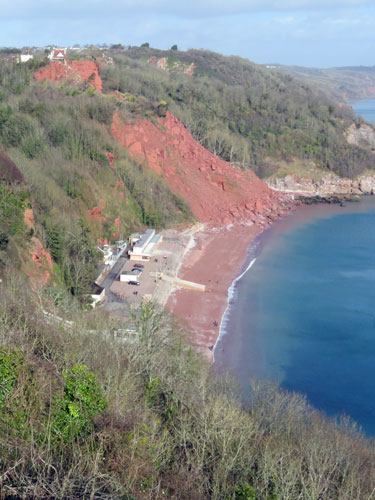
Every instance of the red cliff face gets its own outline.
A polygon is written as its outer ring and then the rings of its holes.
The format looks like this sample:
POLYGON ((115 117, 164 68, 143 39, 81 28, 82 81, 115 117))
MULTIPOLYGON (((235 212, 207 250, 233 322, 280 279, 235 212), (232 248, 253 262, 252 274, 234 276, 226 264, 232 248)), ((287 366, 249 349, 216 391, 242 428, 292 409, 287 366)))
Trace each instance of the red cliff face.
POLYGON ((89 82, 98 92, 102 92, 102 82, 98 70, 98 65, 92 61, 83 60, 81 61, 72 61, 65 63, 55 61, 51 62, 49 66, 42 68, 35 73, 35 78, 39 81, 45 80, 52 81, 60 81, 66 79, 70 79, 77 83, 85 82, 89 82))
POLYGON ((142 161, 146 161, 150 167, 165 178, 172 191, 184 199, 197 219, 204 222, 227 223, 242 218, 259 222, 259 215, 274 218, 282 209, 279 204, 280 195, 272 190, 251 171, 243 171, 217 157, 204 148, 194 139, 186 128, 169 111, 165 118, 160 119, 154 124, 146 120, 140 120, 133 124, 124 123, 116 113, 110 130, 118 142, 128 148, 133 158, 142 161))

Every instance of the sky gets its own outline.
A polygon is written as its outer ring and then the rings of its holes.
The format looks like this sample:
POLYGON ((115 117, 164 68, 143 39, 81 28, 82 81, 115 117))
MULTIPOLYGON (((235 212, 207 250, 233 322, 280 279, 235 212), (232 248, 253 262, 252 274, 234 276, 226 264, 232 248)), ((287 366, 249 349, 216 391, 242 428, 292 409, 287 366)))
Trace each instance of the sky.
POLYGON ((275 63, 315 67, 325 67, 375 65, 375 0, 179 0, 0 0, 0 46, 42 46, 51 44, 63 46, 106 43, 110 44, 139 45, 148 41, 151 47, 167 49, 176 43, 181 51, 191 48, 204 48, 227 55, 238 55, 259 63, 275 63))

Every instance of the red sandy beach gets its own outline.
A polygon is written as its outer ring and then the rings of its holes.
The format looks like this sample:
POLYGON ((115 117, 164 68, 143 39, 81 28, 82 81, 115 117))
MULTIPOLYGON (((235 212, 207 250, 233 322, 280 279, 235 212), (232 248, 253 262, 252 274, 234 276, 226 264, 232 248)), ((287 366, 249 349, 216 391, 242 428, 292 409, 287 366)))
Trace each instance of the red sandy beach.
POLYGON ((179 289, 173 291, 167 302, 167 309, 178 317, 190 330, 192 343, 212 361, 212 349, 218 338, 221 319, 227 306, 227 296, 230 285, 239 274, 245 261, 250 242, 264 229, 260 226, 255 224, 250 225, 238 222, 229 226, 213 227, 207 227, 194 235, 195 245, 187 254, 182 264, 179 274, 180 278, 206 285, 206 292, 202 292, 179 289))

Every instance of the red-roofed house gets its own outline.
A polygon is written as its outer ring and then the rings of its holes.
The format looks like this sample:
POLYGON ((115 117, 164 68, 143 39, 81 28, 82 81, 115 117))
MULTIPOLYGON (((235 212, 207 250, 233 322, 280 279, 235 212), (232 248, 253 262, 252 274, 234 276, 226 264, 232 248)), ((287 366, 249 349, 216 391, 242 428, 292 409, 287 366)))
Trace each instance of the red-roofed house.
POLYGON ((66 60, 67 54, 66 55, 67 49, 65 48, 58 48, 60 49, 54 48, 51 52, 49 56, 48 56, 50 60, 55 61, 60 61, 64 62, 66 60))

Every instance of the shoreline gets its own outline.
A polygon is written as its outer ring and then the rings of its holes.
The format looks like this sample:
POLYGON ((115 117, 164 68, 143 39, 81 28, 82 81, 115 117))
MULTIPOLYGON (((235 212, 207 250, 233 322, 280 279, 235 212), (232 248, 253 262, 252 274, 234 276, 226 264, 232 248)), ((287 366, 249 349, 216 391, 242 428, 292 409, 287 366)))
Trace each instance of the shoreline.
POLYGON ((258 224, 248 220, 242 220, 226 226, 204 226, 193 234, 194 243, 186 253, 179 269, 178 277, 206 285, 206 292, 200 292, 173 288, 166 303, 166 309, 177 317, 191 332, 191 342, 212 364, 214 360, 214 350, 220 338, 225 332, 225 317, 231 306, 234 298, 231 294, 235 292, 235 285, 251 267, 255 249, 251 247, 255 240, 277 221, 284 217, 296 208, 296 204, 289 205, 289 210, 280 217, 266 223, 258 224))
MULTIPOLYGON (((351 204, 345 208, 338 205, 306 205, 290 201, 287 211, 272 220, 255 222, 247 220, 241 220, 229 225, 213 226, 204 225, 192 234, 193 242, 185 254, 179 268, 178 277, 184 279, 206 285, 206 292, 201 292, 178 289, 172 289, 165 304, 166 310, 175 315, 191 334, 190 341, 210 362, 214 363, 214 351, 220 338, 227 333, 226 328, 226 321, 236 296, 236 284, 250 268, 253 260, 258 255, 258 247, 263 244, 264 238, 260 238, 268 231, 278 227, 276 223, 288 220, 290 214, 298 214, 296 218, 304 222, 312 216, 325 217, 327 213, 342 213, 348 211, 362 211, 362 203, 355 206, 351 204), (259 237, 259 241, 254 248, 253 244, 259 237)), ((279 227, 282 231, 283 224, 279 227)))

